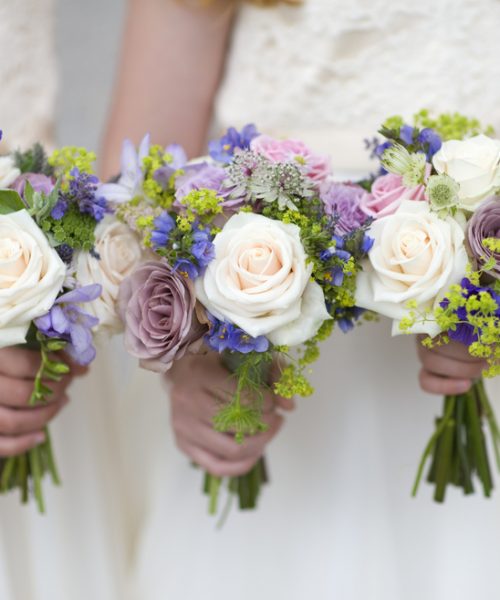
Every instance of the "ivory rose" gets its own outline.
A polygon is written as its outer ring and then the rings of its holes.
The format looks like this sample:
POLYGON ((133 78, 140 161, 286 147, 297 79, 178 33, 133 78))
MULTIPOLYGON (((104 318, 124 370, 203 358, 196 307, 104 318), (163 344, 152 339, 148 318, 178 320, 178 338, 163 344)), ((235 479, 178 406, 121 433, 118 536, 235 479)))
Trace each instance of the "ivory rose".
POLYGON ((20 170, 16 167, 13 158, 9 156, 2 156, 0 159, 0 189, 4 189, 9 187, 17 178, 21 174, 20 170))
MULTIPOLYGON (((427 203, 404 201, 395 214, 375 221, 368 234, 374 239, 374 244, 358 278, 356 297, 357 305, 394 319, 393 335, 400 333, 399 322, 408 314, 407 301, 415 301, 419 308, 435 307, 452 284, 458 283, 465 274, 467 261, 463 227, 453 217, 441 218, 432 211, 427 203)), ((425 333, 434 336, 441 332, 439 326, 435 322, 420 323, 413 329, 413 333, 425 333)))
POLYGON ((32 320, 41 316, 48 312, 54 303, 62 287, 66 272, 66 267, 55 250, 50 246, 45 236, 27 212, 22 210, 17 212, 0 216, 0 348, 23 343, 32 320))
POLYGON ((195 286, 198 299, 216 318, 232 322, 253 337, 264 335, 274 344, 287 345, 300 344, 314 335, 324 320, 330 318, 326 309, 322 288, 310 279, 312 266, 306 262, 306 255, 300 239, 300 232, 297 226, 250 213, 240 213, 230 218, 221 232, 214 239, 216 257, 208 266, 204 275, 196 280, 195 286))
POLYGON ((99 331, 103 330, 112 334, 121 331, 123 326, 117 312, 117 305, 119 288, 124 279, 130 275, 140 262, 142 255, 142 250, 137 236, 124 224, 116 221, 111 218, 106 218, 96 227, 95 234, 96 239, 95 248, 98 258, 87 252, 80 252, 76 261, 77 268, 76 275, 78 283, 83 286, 98 282, 102 287, 102 293, 97 299, 86 305, 87 312, 99 319, 99 331))
POLYGON ((459 194, 460 208, 470 211, 476 210, 484 199, 500 187, 500 140, 490 138, 484 135, 479 135, 465 140, 451 140, 443 143, 442 148, 433 156, 433 163, 437 172, 446 174, 455 180, 460 186, 459 194))

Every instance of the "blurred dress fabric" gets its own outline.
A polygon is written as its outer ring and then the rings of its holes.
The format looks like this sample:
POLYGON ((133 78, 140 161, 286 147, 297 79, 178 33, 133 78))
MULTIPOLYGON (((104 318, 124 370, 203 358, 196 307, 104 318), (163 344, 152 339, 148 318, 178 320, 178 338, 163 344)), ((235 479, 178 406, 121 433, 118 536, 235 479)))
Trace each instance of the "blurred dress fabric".
MULTIPOLYGON (((18 496, 0 500, 0 599, 13 600, 234 600, 279 599, 350 600, 464 600, 470 597, 494 600, 500 587, 500 491, 490 500, 450 493, 444 507, 432 503, 430 489, 424 483, 416 500, 409 497, 417 462, 441 406, 440 398, 423 395, 418 386, 414 339, 407 337, 390 338, 390 323, 367 324, 345 337, 340 331, 323 347, 321 360, 314 367, 315 396, 303 400, 267 453, 272 482, 262 495, 258 512, 243 514, 233 510, 222 532, 206 514, 206 500, 200 492, 202 476, 174 446, 165 387, 157 376, 134 368, 117 341, 103 350, 89 377, 75 385, 72 403, 52 427, 64 487, 56 490, 46 481, 48 515, 40 518, 33 507, 18 507, 18 496)), ((214 127, 219 130, 252 121, 269 134, 298 136, 319 150, 333 153, 337 177, 362 175, 374 168, 364 153, 363 138, 372 136, 383 118, 394 113, 409 115, 421 107, 470 113, 500 128, 499 0, 431 0, 392 2, 377 0, 305 0, 303 8, 281 7, 265 10, 245 5, 237 19, 225 73, 215 106, 214 127)), ((37 66, 53 95, 54 60, 48 39, 51 29, 51 1, 0 2, 0 65, 1 74, 11 46, 5 42, 15 22, 26 55, 17 57, 20 78, 34 78, 32 53, 37 51, 32 39, 47 47, 45 64, 37 66), (38 19, 19 19, 19 11, 37 11, 38 19)), ((38 117, 16 107, 43 99, 8 97, 4 87, 0 96, 0 127, 33 117, 32 139, 19 132, 19 146, 51 130, 50 110, 38 117)), ((500 416, 499 381, 490 384, 492 399, 500 416)))

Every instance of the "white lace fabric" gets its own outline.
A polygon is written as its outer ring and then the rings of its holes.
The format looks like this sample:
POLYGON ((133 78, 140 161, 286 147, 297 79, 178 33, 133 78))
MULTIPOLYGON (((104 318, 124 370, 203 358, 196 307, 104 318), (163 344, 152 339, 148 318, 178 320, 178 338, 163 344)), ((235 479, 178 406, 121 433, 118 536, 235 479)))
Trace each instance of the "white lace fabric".
POLYGON ((424 106, 438 112, 457 110, 475 116, 499 128, 500 124, 500 37, 497 32, 500 21, 500 0, 429 0, 390 2, 386 0, 306 0, 300 8, 283 6, 268 11, 247 5, 242 8, 236 24, 225 75, 216 104, 216 124, 220 128, 253 120, 261 130, 279 135, 301 136, 321 150, 331 152, 338 168, 367 166, 362 138, 373 134, 384 118, 393 114, 403 114, 408 117, 424 106))
POLYGON ((0 127, 3 131, 3 138, 0 144, 0 153, 19 148, 27 148, 36 141, 51 146, 53 142, 54 126, 54 113, 57 77, 54 44, 54 0, 15 0, 15 7, 13 0, 0 0, 0 43, 1 47, 0 64, 0 127))

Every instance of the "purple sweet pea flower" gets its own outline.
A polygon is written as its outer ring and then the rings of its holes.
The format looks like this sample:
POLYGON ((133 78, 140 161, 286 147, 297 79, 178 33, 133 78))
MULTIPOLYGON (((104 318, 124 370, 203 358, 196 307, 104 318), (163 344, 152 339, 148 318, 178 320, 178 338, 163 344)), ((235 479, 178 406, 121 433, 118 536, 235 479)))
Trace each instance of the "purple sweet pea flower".
POLYGON ((11 187, 14 190, 24 199, 24 193, 26 182, 29 182, 35 192, 39 192, 48 195, 53 191, 55 184, 52 178, 42 174, 34 173, 23 173, 15 180, 11 187))
POLYGON ((369 217, 361 210, 361 201, 366 194, 365 190, 356 184, 347 184, 328 181, 320 186, 320 197, 323 203, 326 214, 327 214, 336 220, 335 228, 335 232, 340 235, 344 235, 352 232, 363 226, 369 217))
POLYGON ((495 253, 484 245, 484 240, 490 238, 500 239, 500 197, 493 197, 483 203, 474 213, 469 222, 467 233, 470 249, 473 256, 479 265, 483 265, 485 261, 491 258, 495 259, 495 264, 489 273, 495 278, 500 280, 500 253, 495 253))
POLYGON ((178 273, 165 260, 144 262, 132 275, 125 279, 121 286, 119 296, 119 310, 125 325, 125 344, 128 351, 139 360, 142 367, 157 372, 166 372, 174 362, 190 351, 195 350, 206 332, 206 327, 198 322, 195 312, 196 298, 192 282, 178 273))
POLYGON ((122 147, 121 162, 121 172, 117 183, 108 183, 100 185, 97 191, 97 196, 105 198, 111 204, 118 204, 130 201, 137 196, 142 195, 142 186, 144 178, 143 169, 143 159, 149 154, 150 146, 150 136, 148 133, 141 141, 138 151, 130 140, 125 140, 122 147))
POLYGON ((207 189, 214 190, 217 194, 223 198, 228 197, 230 190, 224 187, 224 183, 227 177, 227 173, 223 168, 204 162, 200 163, 196 163, 186 166, 184 170, 184 174, 176 178, 176 199, 173 205, 177 208, 182 208, 182 199, 194 190, 207 189))
POLYGON ((64 340, 68 343, 65 350, 76 363, 83 365, 88 365, 95 359, 96 351, 93 342, 92 328, 98 325, 99 320, 87 313, 81 308, 80 304, 93 301, 99 297, 103 288, 98 284, 87 285, 61 295, 47 314, 35 320, 35 325, 45 336, 64 340))

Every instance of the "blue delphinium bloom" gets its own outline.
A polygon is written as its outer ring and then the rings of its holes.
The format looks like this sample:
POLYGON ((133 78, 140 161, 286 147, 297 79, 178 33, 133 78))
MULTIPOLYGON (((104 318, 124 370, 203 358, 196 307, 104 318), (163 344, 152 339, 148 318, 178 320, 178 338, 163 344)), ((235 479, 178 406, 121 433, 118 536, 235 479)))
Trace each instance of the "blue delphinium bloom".
POLYGON ((251 140, 259 135, 256 126, 252 124, 247 124, 240 132, 233 127, 228 128, 227 132, 220 139, 209 142, 209 155, 215 160, 226 164, 231 162, 235 149, 249 149, 251 140))
POLYGON ((154 228, 151 235, 151 242, 154 248, 166 246, 171 233, 175 228, 175 222, 168 212, 164 211, 163 213, 154 219, 154 228))
POLYGON ((411 126, 406 124, 400 127, 400 138, 405 144, 409 145, 413 144, 414 132, 414 128, 411 126))
POLYGON ((205 268, 215 257, 215 247, 210 238, 210 232, 206 230, 198 230, 193 235, 193 244, 191 248, 191 253, 196 259, 200 267, 205 268))
POLYGON ((430 161, 434 155, 439 151, 442 145, 442 140, 436 131, 430 128, 425 128, 419 133, 418 140, 422 145, 426 151, 426 155, 428 160, 430 161))
POLYGON ((36 327, 47 337, 65 340, 67 344, 65 350, 76 363, 83 365, 87 365, 95 359, 96 351, 93 342, 92 328, 98 325, 99 319, 85 312, 80 305, 86 302, 90 302, 98 298, 103 290, 99 284, 91 284, 65 293, 56 300, 54 305, 47 314, 35 320, 36 327))
POLYGON ((77 204, 81 213, 91 215, 97 221, 101 221, 107 213, 113 212, 108 207, 107 201, 103 196, 98 196, 97 191, 99 180, 96 176, 86 173, 82 173, 76 167, 71 170, 70 174, 72 177, 69 184, 69 190, 64 196, 68 197, 77 204))
POLYGON ((228 350, 245 354, 252 352, 266 352, 269 348, 269 340, 264 336, 253 337, 249 335, 241 329, 228 322, 220 321, 211 315, 209 315, 210 323, 209 333, 205 336, 205 340, 208 346, 219 353, 228 350))
POLYGON ((176 261, 173 269, 177 271, 182 275, 187 278, 194 280, 199 276, 199 270, 196 265, 187 259, 180 259, 176 261))
POLYGON ((364 234, 361 244, 361 251, 366 254, 368 254, 372 248, 374 244, 375 240, 368 235, 369 234, 364 234))

